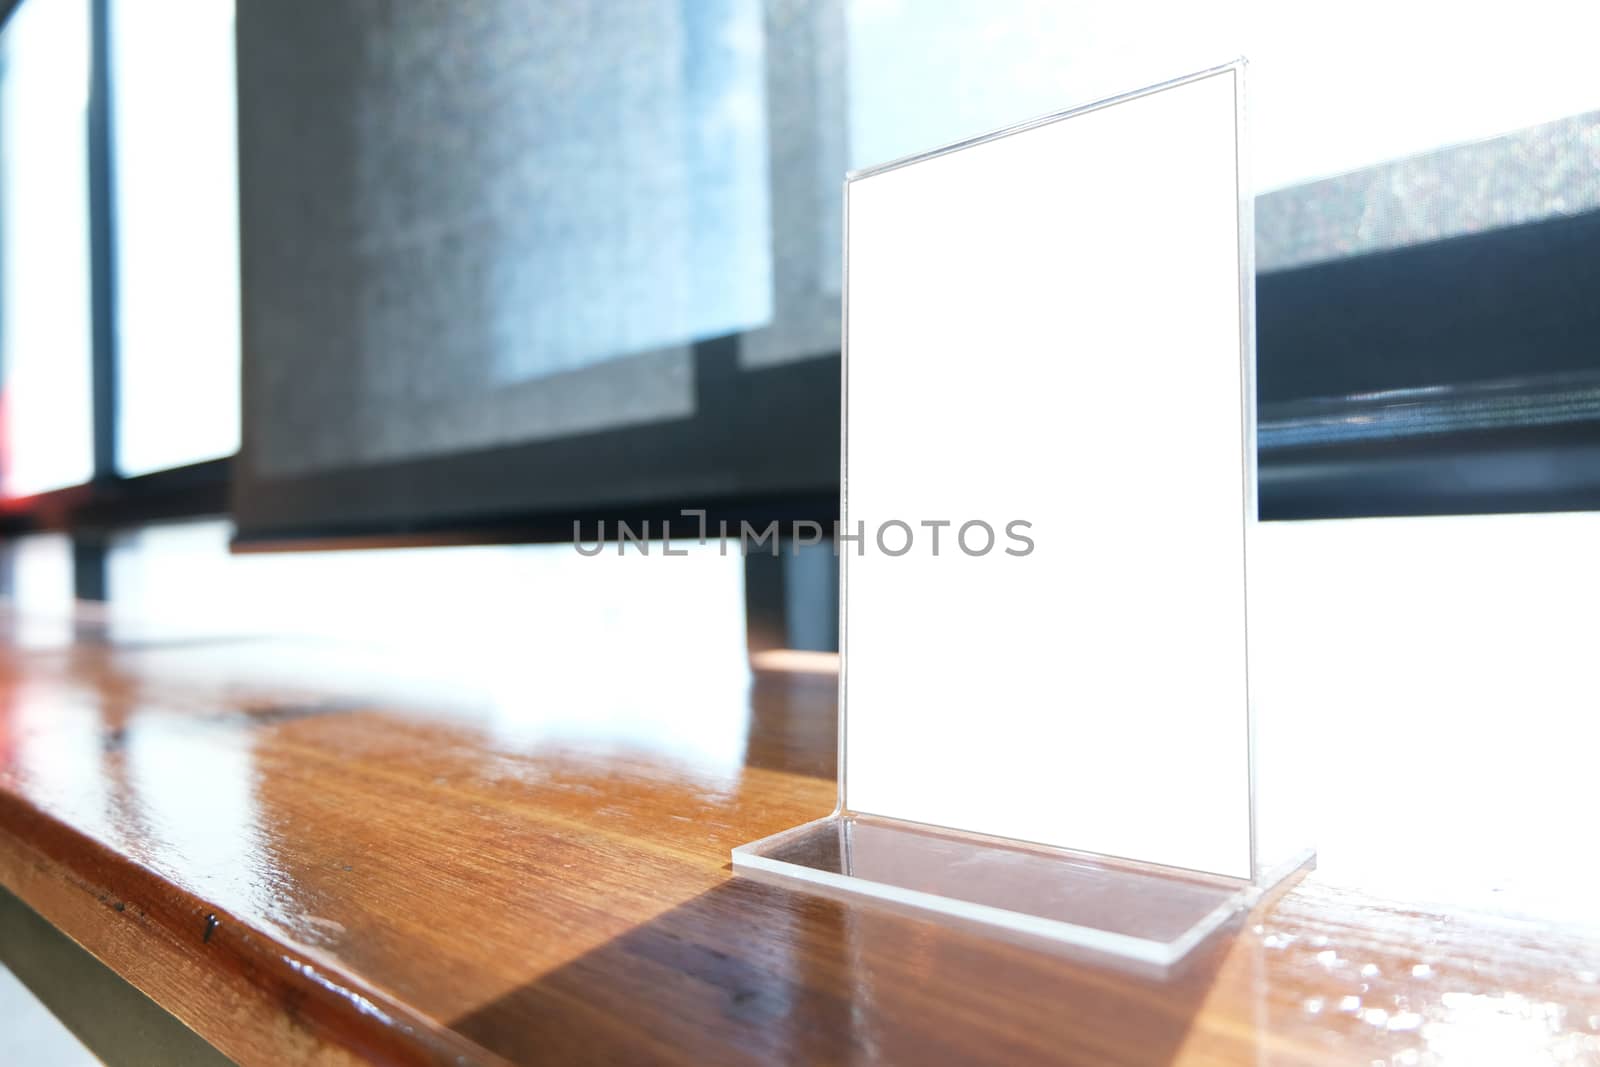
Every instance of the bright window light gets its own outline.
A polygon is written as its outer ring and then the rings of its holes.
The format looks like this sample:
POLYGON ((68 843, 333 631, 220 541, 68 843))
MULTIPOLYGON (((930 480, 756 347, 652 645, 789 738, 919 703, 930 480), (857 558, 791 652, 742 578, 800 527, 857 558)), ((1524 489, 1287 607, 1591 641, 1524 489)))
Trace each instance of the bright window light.
POLYGON ((866 166, 1052 111, 1229 61, 1240 54, 1249 58, 1247 139, 1253 158, 1250 186, 1260 193, 1600 108, 1600 83, 1594 76, 1592 44, 1600 30, 1600 7, 1563 0, 1525 0, 1512 13, 1500 6, 1351 0, 1336 7, 1255 0, 1153 0, 1134 6, 1101 1, 1067 4, 1054 0, 994 0, 980 5, 951 0, 846 0, 852 166, 866 166))
POLYGON ((120 473, 136 475, 233 454, 239 444, 239 295, 233 3, 229 0, 173 0, 157 5, 115 0, 110 4, 117 269, 118 398, 117 451, 120 473))
POLYGON ((0 493, 12 498, 87 482, 93 470, 86 107, 88 97, 89 29, 87 0, 29 0, 18 9, 0 36, 0 493))

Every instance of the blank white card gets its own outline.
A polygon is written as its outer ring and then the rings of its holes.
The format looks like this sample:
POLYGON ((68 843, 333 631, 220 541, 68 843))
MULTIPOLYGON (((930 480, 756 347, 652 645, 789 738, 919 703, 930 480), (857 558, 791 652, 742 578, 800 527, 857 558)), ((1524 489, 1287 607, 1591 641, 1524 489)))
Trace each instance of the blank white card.
POLYGON ((853 177, 847 184, 846 459, 845 530, 865 537, 845 544, 845 806, 860 812, 1239 877, 1251 876, 1251 811, 1246 672, 1245 531, 1254 514, 1253 375, 1244 315, 1235 68, 1230 68, 853 177))

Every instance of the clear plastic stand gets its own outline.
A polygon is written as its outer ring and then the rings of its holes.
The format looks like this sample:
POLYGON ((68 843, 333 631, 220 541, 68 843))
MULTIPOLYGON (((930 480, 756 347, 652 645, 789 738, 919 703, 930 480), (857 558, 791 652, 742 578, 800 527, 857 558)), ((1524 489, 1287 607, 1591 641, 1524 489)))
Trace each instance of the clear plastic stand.
POLYGON ((734 866, 739 873, 823 891, 865 897, 983 929, 995 935, 1087 957, 1108 957, 1162 974, 1259 897, 1262 889, 1236 880, 1181 871, 863 815, 838 813, 734 850, 734 866))
POLYGON ((864 171, 846 178, 843 528, 857 539, 842 551, 839 804, 834 814, 733 850, 736 873, 877 902, 1050 948, 1164 973, 1314 856, 1262 819, 1256 772, 1259 708, 1249 699, 1246 563, 1255 514, 1253 228, 1240 144, 1243 60, 864 171), (1029 538, 1004 555, 976 550, 967 532, 1015 517, 1029 538), (946 552, 908 541, 916 527, 944 529, 946 552))

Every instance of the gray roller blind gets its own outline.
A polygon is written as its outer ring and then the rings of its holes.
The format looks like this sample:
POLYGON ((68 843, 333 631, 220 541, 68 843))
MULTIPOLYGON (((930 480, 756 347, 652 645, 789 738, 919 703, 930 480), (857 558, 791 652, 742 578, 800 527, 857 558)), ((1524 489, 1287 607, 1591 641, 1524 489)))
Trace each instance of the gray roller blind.
POLYGON ((981 4, 863 0, 471 0, 239 0, 238 49, 244 437, 234 502, 244 531, 415 529, 489 514, 597 513, 605 507, 829 494, 837 489, 840 178, 856 168, 1247 53, 1250 140, 1257 179, 1263 398, 1276 402, 1503 377, 1501 365, 1567 372, 1586 321, 1552 284, 1531 284, 1515 306, 1454 299, 1464 285, 1509 292, 1494 273, 1501 253, 1418 252, 1430 266, 1394 268, 1385 256, 1549 224, 1553 242, 1527 238, 1524 277, 1567 277, 1584 256, 1579 228, 1597 209, 1594 92, 1582 41, 1597 17, 1539 0, 1513 23, 1466 11, 1448 25, 1381 6, 1392 31, 1374 41, 1361 19, 1290 15, 1264 0, 1095 11, 1039 0, 981 4), (1535 350, 1490 346, 1497 330, 1538 316, 1551 340, 1535 350), (1492 45, 1499 81, 1488 84, 1475 57, 1492 45), (1544 10, 1574 23, 1552 36, 1544 10), (1357 64, 1355 42, 1378 58, 1357 64))
POLYGON ((692 341, 764 325, 771 317, 772 261, 761 9, 749 3, 630 0, 607 4, 291 2, 242 3, 239 15, 245 317, 253 459, 262 475, 284 476, 693 415, 692 341))

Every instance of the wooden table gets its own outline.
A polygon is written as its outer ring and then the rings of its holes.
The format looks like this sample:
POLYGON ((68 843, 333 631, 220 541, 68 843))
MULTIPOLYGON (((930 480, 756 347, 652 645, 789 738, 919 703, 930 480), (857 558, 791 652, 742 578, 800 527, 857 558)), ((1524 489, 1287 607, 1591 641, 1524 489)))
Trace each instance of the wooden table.
POLYGON ((732 878, 729 848, 828 812, 834 799, 834 676, 797 671, 746 672, 724 659, 636 678, 617 649, 577 671, 530 652, 519 689, 486 695, 411 684, 404 671, 291 643, 217 640, 109 641, 102 627, 80 621, 73 643, 0 650, 0 884, 229 1056, 243 1063, 326 1062, 1063 1062, 1093 1064, 1600 1063, 1600 944, 1578 931, 1503 917, 1420 908, 1326 883, 1315 874, 1244 921, 1175 979, 1157 980, 996 942, 915 919, 732 878))

